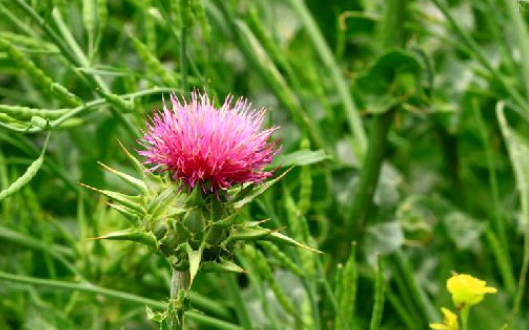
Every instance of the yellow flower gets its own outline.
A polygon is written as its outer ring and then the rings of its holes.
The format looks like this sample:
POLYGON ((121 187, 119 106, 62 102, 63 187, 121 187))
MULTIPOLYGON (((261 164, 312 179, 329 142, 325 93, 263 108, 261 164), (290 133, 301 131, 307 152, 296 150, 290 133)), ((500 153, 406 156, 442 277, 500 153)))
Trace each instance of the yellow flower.
POLYGON ((447 290, 451 293, 453 301, 457 308, 462 308, 466 306, 471 306, 477 304, 483 300, 485 294, 490 293, 496 293, 497 291, 495 288, 486 286, 486 282, 478 279, 466 274, 455 274, 447 282, 447 290))
POLYGON ((458 330, 458 322, 457 315, 445 308, 441 308, 442 311, 444 316, 444 323, 440 324, 440 323, 431 324, 429 325, 431 329, 438 330, 458 330))

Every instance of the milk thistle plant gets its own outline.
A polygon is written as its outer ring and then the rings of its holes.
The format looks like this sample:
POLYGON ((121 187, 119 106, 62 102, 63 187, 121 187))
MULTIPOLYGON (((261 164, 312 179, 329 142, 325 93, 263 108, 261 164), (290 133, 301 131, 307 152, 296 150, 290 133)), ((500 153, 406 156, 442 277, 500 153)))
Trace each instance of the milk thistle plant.
POLYGON ((161 323, 161 328, 182 329, 187 294, 198 271, 231 272, 242 272, 241 268, 232 261, 233 254, 241 242, 253 240, 267 240, 285 243, 301 247, 305 246, 273 230, 262 227, 262 221, 248 221, 239 215, 243 207, 281 178, 281 176, 265 181, 274 174, 265 169, 280 149, 269 139, 277 127, 261 130, 265 110, 255 111, 247 101, 241 98, 235 104, 229 96, 220 108, 216 108, 207 95, 193 92, 189 103, 171 94, 170 107, 164 103, 163 110, 155 113, 147 125, 140 142, 142 148, 137 152, 146 159, 143 163, 130 153, 125 151, 138 170, 139 179, 102 165, 108 170, 120 177, 137 189, 138 195, 133 196, 111 191, 94 189, 112 200, 111 206, 129 219, 133 227, 124 231, 114 232, 97 238, 134 241, 150 246, 155 253, 162 254, 173 269, 170 297, 166 310, 156 313, 149 311, 150 317, 161 323))
MULTIPOLYGON (((497 292, 496 288, 486 286, 486 282, 478 279, 466 274, 454 274, 447 282, 447 288, 452 297, 452 301, 460 313, 460 316, 463 330, 468 330, 468 318, 471 307, 481 302, 484 298, 485 294, 492 294, 497 292)), ((444 316, 444 322, 441 324, 430 324, 430 328, 437 330, 459 330, 458 316, 446 308, 441 308, 444 316)))

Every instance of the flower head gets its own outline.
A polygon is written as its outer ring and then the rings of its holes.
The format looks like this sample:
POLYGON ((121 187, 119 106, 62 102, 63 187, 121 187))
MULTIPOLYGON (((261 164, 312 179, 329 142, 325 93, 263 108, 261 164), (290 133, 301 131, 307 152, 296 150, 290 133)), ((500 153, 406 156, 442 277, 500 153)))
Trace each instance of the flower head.
POLYGON ((227 97, 220 109, 215 108, 208 96, 193 91, 190 104, 184 100, 180 101, 175 95, 171 95, 169 108, 164 104, 163 110, 155 113, 148 124, 141 143, 145 149, 138 152, 147 158, 146 163, 152 165, 151 170, 169 171, 173 179, 182 181, 183 185, 192 188, 198 184, 203 190, 216 191, 229 188, 233 184, 250 182, 257 183, 271 176, 271 172, 264 171, 264 167, 269 164, 278 151, 273 143, 267 142, 277 127, 263 130, 261 128, 265 113, 264 109, 258 111, 251 109, 251 105, 242 97, 234 103, 232 97, 227 97))
POLYGON ((458 319, 456 314, 455 314, 451 311, 445 308, 441 308, 442 312, 444 316, 444 320, 442 324, 440 323, 433 323, 429 325, 431 329, 438 330, 458 330, 459 326, 458 325, 458 319))
POLYGON ((495 288, 486 286, 486 282, 478 279, 466 274, 455 274, 447 282, 447 290, 451 293, 454 304, 459 308, 462 308, 466 306, 471 306, 477 304, 483 300, 485 294, 498 292, 495 288))

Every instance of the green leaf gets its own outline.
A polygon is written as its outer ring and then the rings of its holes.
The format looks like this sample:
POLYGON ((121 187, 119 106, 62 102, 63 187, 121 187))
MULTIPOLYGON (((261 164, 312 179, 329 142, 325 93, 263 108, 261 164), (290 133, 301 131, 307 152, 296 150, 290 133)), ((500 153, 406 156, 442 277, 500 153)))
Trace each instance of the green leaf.
POLYGON ((189 244, 186 244, 186 249, 188 256, 189 266, 190 278, 190 282, 189 286, 191 287, 193 281, 196 276, 200 266, 202 253, 202 249, 194 251, 189 244))
POLYGON ((138 173, 142 175, 145 179, 146 175, 147 169, 135 156, 131 154, 128 150, 121 142, 122 141, 117 140, 118 144, 125 153, 127 157, 131 160, 138 173))
POLYGON ((156 238, 152 233, 148 233, 137 229, 127 229, 119 231, 112 232, 102 236, 91 238, 94 240, 104 239, 111 240, 122 240, 138 242, 153 248, 157 248, 156 242, 156 238))
POLYGON ((382 94, 387 92, 390 86, 400 77, 409 75, 418 77, 423 69, 421 63, 413 53, 402 50, 391 50, 379 56, 367 71, 360 76, 357 81, 359 87, 366 91, 382 94))
POLYGON ((145 213, 145 211, 140 203, 142 197, 136 196, 132 196, 106 190, 101 190, 91 186, 82 183, 78 183, 82 186, 89 189, 97 192, 108 197, 113 200, 120 203, 129 208, 141 214, 145 213))
POLYGON ((301 150, 297 151, 287 154, 282 154, 275 157, 273 162, 269 167, 273 168, 278 167, 304 166, 314 164, 331 158, 329 155, 325 154, 324 150, 301 150))
POLYGON ((263 193, 274 184, 283 178, 292 168, 290 168, 283 173, 277 177, 271 180, 269 180, 261 184, 257 185, 251 185, 242 190, 240 193, 235 196, 231 202, 235 209, 240 209, 257 197, 263 193))
POLYGON ((386 111, 408 98, 420 90, 420 85, 423 68, 422 64, 413 53, 401 50, 391 50, 378 57, 368 70, 359 76, 357 80, 357 86, 361 91, 361 95, 367 103, 369 111, 375 113, 381 113, 386 111))
POLYGON ((226 243, 233 241, 244 240, 255 240, 266 237, 266 236, 270 235, 273 231, 269 229, 256 226, 249 227, 243 226, 245 227, 236 227, 232 229, 226 243))
POLYGON ((286 244, 314 252, 319 253, 324 253, 320 251, 309 246, 303 244, 287 236, 277 232, 272 232, 267 236, 262 239, 264 240, 281 243, 286 244))
POLYGON ((246 273, 246 271, 238 265, 235 263, 229 260, 223 259, 221 258, 220 262, 215 262, 211 261, 202 263, 201 267, 201 271, 206 272, 223 272, 242 273, 246 273))
POLYGON ((226 217, 217 221, 213 222, 213 225, 217 227, 226 228, 231 226, 237 223, 238 221, 239 213, 232 213, 226 217))
POLYGON ((164 190, 157 196, 151 200, 147 208, 147 213, 154 218, 160 217, 163 214, 167 215, 167 213, 174 214, 179 214, 187 211, 177 207, 179 205, 178 200, 181 196, 175 189, 176 188, 172 186, 170 186, 164 190))
POLYGON ((121 214, 130 222, 135 226, 139 226, 141 222, 140 219, 139 214, 133 210, 126 207, 122 205, 117 204, 109 203, 109 206, 117 211, 121 214))
POLYGON ((159 323, 163 322, 167 317, 167 313, 165 312, 156 312, 152 310, 149 306, 146 306, 146 310, 147 318, 152 321, 159 323))
POLYGON ((101 162, 98 162, 98 164, 108 171, 118 176, 133 187, 145 193, 149 191, 145 183, 142 181, 127 174, 114 169, 105 164, 101 162))

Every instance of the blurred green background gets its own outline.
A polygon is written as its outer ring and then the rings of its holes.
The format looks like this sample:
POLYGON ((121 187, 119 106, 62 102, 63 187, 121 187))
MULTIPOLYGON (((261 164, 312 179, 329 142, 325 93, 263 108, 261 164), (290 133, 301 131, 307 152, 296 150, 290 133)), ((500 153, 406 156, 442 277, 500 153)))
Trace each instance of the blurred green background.
POLYGON ((277 166, 298 165, 246 211, 253 219, 272 219, 269 224, 324 252, 320 255, 281 246, 279 255, 271 246, 254 245, 240 251, 236 260, 248 273, 236 276, 238 286, 227 286, 227 274, 200 274, 192 288, 188 329, 427 329, 428 323, 441 321, 440 306, 454 309, 444 284, 453 272, 473 274, 499 290, 471 311, 469 330, 495 330, 508 323, 509 329, 527 329, 529 297, 524 283, 529 262, 529 43, 527 28, 529 6, 525 0, 408 0, 403 31, 384 31, 387 17, 388 0, 268 0, 73 0, 4 0, 0 2, 0 191, 0 281, 0 329, 157 329, 157 324, 147 318, 146 305, 157 311, 168 297, 170 270, 165 261, 138 244, 88 239, 129 226, 123 217, 108 207, 106 200, 79 186, 78 182, 127 193, 130 189, 104 171, 99 161, 126 172, 133 171, 117 141, 133 151, 139 148, 137 141, 146 119, 172 91, 188 97, 194 87, 222 101, 227 94, 249 98, 255 108, 268 108, 268 124, 281 126, 274 137, 283 147, 277 166), (353 202, 358 199, 360 174, 378 172, 365 155, 381 141, 386 142, 378 185, 359 218, 353 202), (388 135, 377 135, 375 121, 390 114, 388 135), (403 39, 396 51, 388 38, 403 39), (309 160, 295 152, 311 149, 309 160), (356 254, 349 254, 353 240, 356 254))

